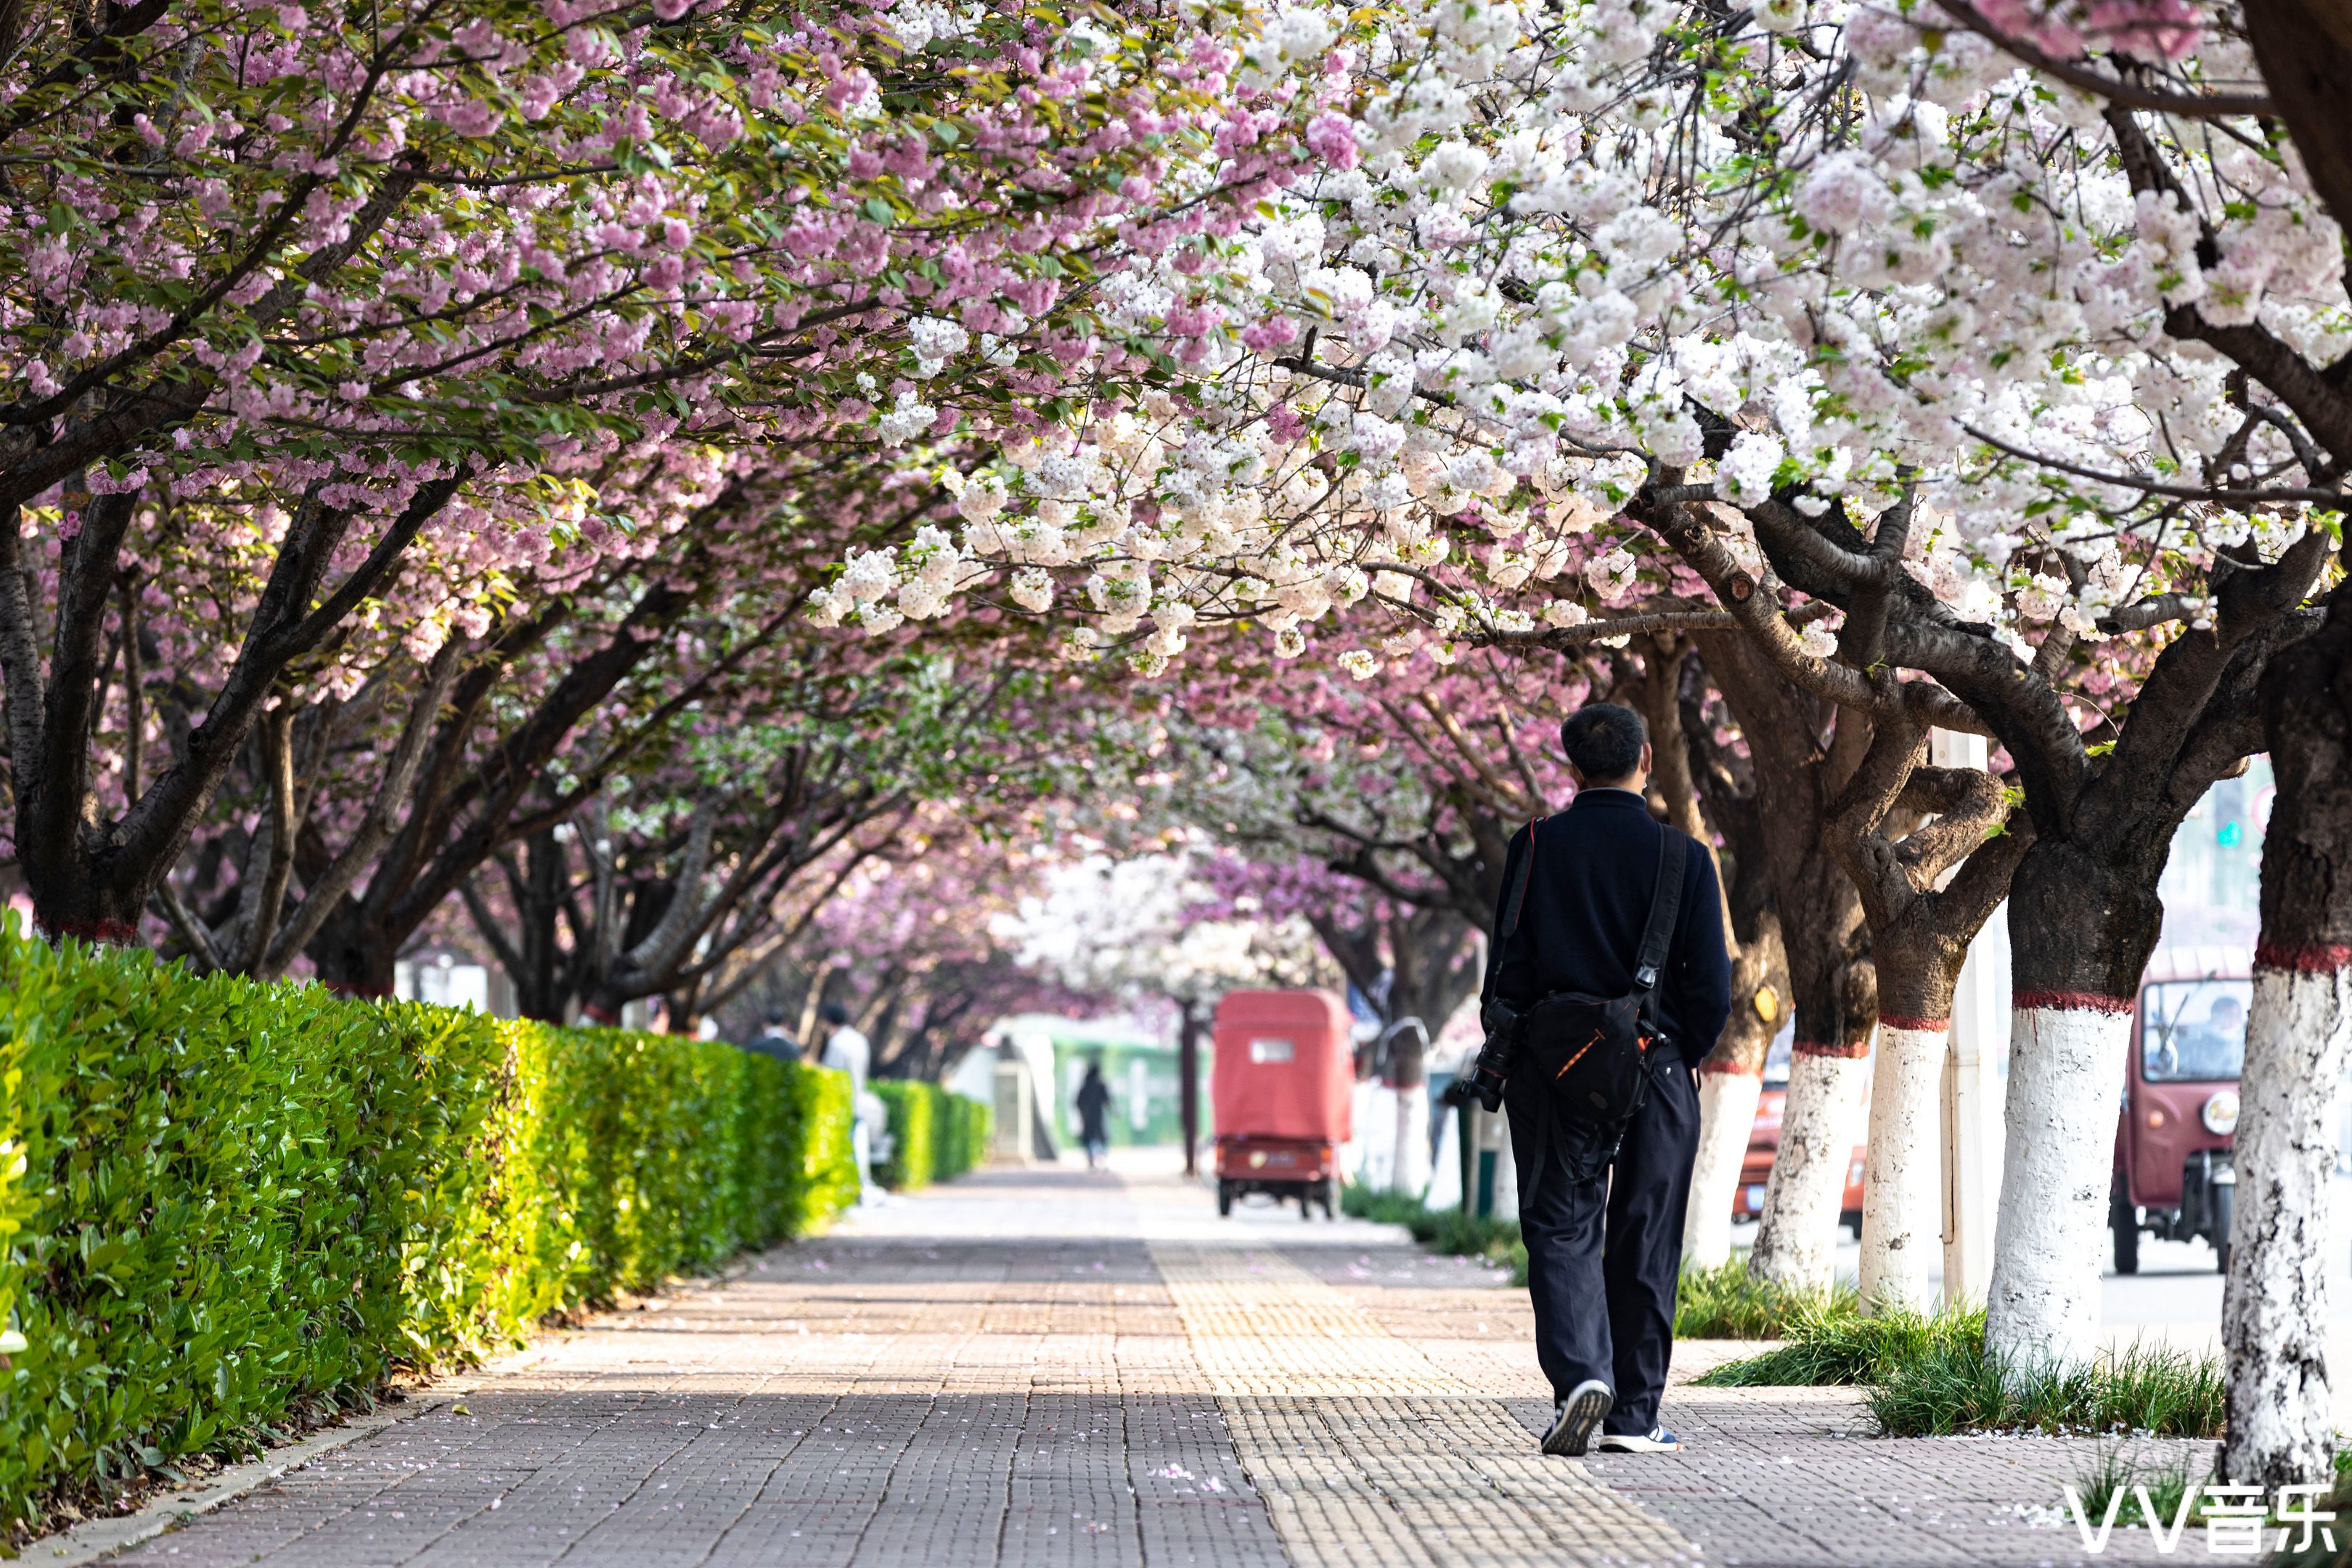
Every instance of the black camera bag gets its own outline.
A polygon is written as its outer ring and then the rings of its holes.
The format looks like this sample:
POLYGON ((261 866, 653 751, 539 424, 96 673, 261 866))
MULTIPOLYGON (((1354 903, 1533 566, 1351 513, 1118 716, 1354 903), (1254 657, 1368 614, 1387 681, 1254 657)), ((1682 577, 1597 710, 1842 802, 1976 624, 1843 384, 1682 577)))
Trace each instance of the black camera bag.
MULTIPOLYGON (((1500 1007, 1517 1037, 1513 1072, 1538 1079, 1547 1088, 1541 1138, 1529 1166, 1538 1183, 1546 1166, 1544 1143, 1559 1138, 1570 1177, 1580 1182, 1599 1175, 1613 1161, 1627 1125, 1647 1100, 1654 1048, 1660 1040, 1653 1003, 1680 906, 1688 844, 1682 834, 1661 825, 1657 878, 1633 969, 1634 989, 1610 998, 1579 992, 1553 992, 1518 1014, 1500 1007)), ((1496 942, 1496 964, 1519 926, 1540 823, 1530 823, 1528 847, 1514 881, 1506 924, 1496 942)))

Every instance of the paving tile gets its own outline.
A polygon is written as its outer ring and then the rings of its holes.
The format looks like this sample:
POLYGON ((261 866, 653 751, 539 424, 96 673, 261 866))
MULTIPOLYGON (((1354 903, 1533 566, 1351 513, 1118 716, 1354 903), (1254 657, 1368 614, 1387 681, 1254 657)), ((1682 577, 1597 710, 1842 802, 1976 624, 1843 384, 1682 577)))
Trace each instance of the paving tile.
MULTIPOLYGON (((1875 1437, 1851 1392, 1670 1390, 1666 1415, 1691 1444, 1681 1456, 1544 1459, 1532 1436, 1548 1414, 1524 1294, 1485 1268, 1424 1255, 1389 1226, 1280 1223, 1251 1208, 1219 1222, 1205 1189, 1164 1177, 994 1171, 856 1215, 833 1235, 765 1254, 742 1277, 561 1335, 529 1366, 466 1382, 463 1416, 447 1408, 384 1428, 120 1559, 143 1568, 261 1563, 285 1568, 949 1568, 1003 1563, 1059 1568, 1716 1563, 1758 1568, 1821 1564, 2041 1564, 2078 1559, 2073 1531, 2037 1528, 2020 1511, 2050 1503, 2097 1447, 2082 1441, 1891 1442, 1875 1437)), ((2101 1561, 2144 1561, 2146 1546, 2120 1532, 2101 1561)), ((1734 1353, 1729 1347, 1683 1347, 1684 1368, 1734 1353)))

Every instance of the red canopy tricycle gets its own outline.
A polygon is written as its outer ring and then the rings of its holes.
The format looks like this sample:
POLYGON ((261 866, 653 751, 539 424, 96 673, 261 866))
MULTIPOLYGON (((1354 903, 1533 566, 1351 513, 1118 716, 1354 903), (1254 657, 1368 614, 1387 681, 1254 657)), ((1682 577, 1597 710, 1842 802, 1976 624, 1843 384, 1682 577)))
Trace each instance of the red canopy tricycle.
POLYGON ((1348 1011, 1339 997, 1321 990, 1230 992, 1215 1012, 1212 1093, 1215 1122, 1219 1213, 1228 1215, 1236 1198, 1254 1193, 1298 1201, 1305 1219, 1318 1201, 1328 1217, 1337 1217, 1339 1147, 1351 1138, 1353 1059, 1348 1011))
POLYGON ((2159 949, 2144 973, 2134 1016, 2124 1108, 2119 1121, 2110 1210, 2115 1270, 2121 1276, 2137 1272, 2142 1229, 2161 1239, 2210 1241, 2218 1271, 2227 1274, 2234 1202, 2234 1131, 2239 1112, 2246 1019, 2252 998, 2252 954, 2241 948, 2159 949))

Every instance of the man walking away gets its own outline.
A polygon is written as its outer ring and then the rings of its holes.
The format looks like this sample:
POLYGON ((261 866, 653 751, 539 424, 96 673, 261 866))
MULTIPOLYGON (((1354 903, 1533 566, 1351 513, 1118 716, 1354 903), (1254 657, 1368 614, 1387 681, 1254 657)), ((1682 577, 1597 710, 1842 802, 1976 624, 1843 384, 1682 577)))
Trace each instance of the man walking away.
POLYGON ((798 1063, 802 1054, 800 1045, 784 1027, 785 1013, 781 1006, 772 1006, 764 1011, 762 1029, 746 1045, 748 1050, 789 1063, 798 1063))
POLYGON ((1098 1169, 1107 1152, 1108 1140, 1108 1110, 1110 1098, 1098 1058, 1088 1062, 1076 1098, 1076 1107, 1080 1117, 1081 1135, 1089 1170, 1098 1169))
POLYGON ((1608 999, 1643 994, 1637 970, 1664 865, 1681 860, 1680 899, 1660 900, 1675 911, 1664 955, 1641 1015, 1655 1031, 1635 1073, 1647 1072, 1646 1094, 1608 1161, 1605 1132, 1583 1139, 1560 1119, 1554 1091, 1524 1048, 1503 1086, 1521 1204, 1539 1361, 1555 1391, 1556 1416, 1543 1451, 1580 1456, 1599 1425, 1601 1449, 1646 1453, 1680 1447, 1656 1419, 1671 1352, 1682 1226, 1699 1131, 1695 1065, 1711 1049, 1729 1014, 1729 972, 1714 867, 1703 848, 1652 817, 1643 793, 1654 757, 1642 717, 1620 704, 1587 704, 1562 724, 1561 738, 1577 789, 1569 810, 1523 827, 1509 842, 1486 994, 1520 1013, 1565 992, 1608 999), (1669 857, 1665 834, 1681 838, 1685 852, 1669 857))
POLYGON ((832 1028, 821 1056, 820 1066, 849 1074, 853 1093, 853 1156, 860 1186, 858 1203, 875 1202, 868 1175, 876 1132, 887 1126, 887 1108, 866 1088, 872 1050, 867 1037, 852 1025, 849 1010, 839 1002, 828 1002, 821 1008, 820 1018, 832 1028))

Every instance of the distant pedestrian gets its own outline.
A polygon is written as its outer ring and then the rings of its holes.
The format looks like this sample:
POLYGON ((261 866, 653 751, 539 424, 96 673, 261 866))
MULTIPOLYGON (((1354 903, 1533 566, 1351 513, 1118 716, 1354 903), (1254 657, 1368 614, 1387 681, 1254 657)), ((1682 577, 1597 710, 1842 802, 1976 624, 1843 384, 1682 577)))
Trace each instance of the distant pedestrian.
POLYGON ((1102 1074, 1100 1060, 1089 1060, 1076 1097, 1076 1106, 1080 1119, 1082 1141, 1090 1170, 1099 1168, 1107 1153, 1108 1141, 1108 1112, 1110 1096, 1102 1074))
POLYGON ((860 1187, 859 1202, 868 1202, 871 1192, 869 1172, 877 1135, 887 1126, 887 1107, 866 1088, 871 1061, 871 1046, 866 1037, 853 1026, 848 1009, 837 1001, 824 1004, 819 1016, 831 1028, 821 1056, 820 1066, 846 1073, 851 1079, 853 1099, 853 1150, 860 1187))
POLYGON ((802 1046, 784 1027, 785 1013, 782 1007, 772 1006, 764 1012, 762 1028, 746 1046, 747 1050, 790 1063, 798 1063, 802 1057, 802 1046))
POLYGON ((1729 1012, 1729 973, 1716 875, 1704 847, 1653 818, 1643 794, 1654 756, 1641 716, 1623 706, 1597 702, 1579 710, 1560 728, 1577 792, 1568 811, 1531 822, 1508 842, 1482 1011, 1489 1039, 1464 1089, 1507 1109, 1540 1364, 1553 1388, 1557 1414, 1542 1447, 1550 1455, 1583 1455, 1595 1435, 1602 1450, 1655 1452, 1680 1447, 1656 1419, 1671 1352, 1682 1227, 1699 1130, 1695 1064, 1713 1047, 1729 1012))

